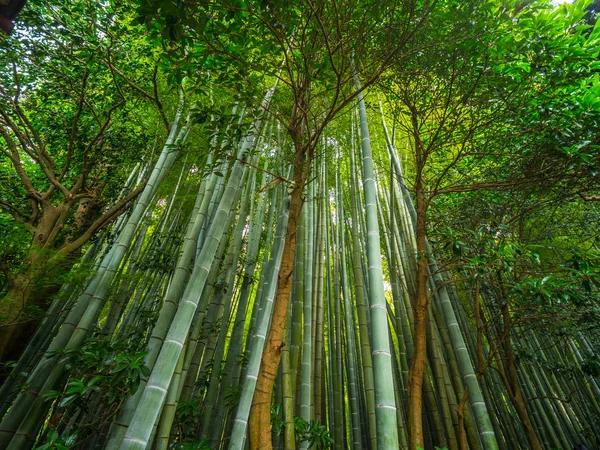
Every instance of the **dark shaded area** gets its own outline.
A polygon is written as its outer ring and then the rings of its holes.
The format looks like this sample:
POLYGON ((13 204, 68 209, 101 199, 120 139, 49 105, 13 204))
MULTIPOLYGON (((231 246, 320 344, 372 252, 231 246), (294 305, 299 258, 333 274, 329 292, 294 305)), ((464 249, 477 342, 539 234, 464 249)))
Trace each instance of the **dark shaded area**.
POLYGON ((0 27, 7 35, 11 32, 14 27, 13 21, 24 6, 27 0, 8 0, 7 4, 3 4, 6 0, 2 1, 0 0, 0 27))

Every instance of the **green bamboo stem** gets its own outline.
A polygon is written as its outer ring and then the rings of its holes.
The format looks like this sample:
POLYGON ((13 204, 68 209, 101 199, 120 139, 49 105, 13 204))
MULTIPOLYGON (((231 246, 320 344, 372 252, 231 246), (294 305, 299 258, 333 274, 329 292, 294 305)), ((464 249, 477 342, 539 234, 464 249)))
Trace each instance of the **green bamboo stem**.
POLYGON ((185 348, 184 348, 177 363, 175 370, 168 392, 159 422, 154 448, 157 450, 166 450, 168 447, 171 427, 175 416, 177 405, 178 391, 177 387, 179 386, 185 353, 185 348))
MULTIPOLYGON (((259 285, 255 297, 251 315, 249 332, 252 334, 256 328, 257 318, 262 310, 262 304, 264 285, 267 281, 264 275, 268 268, 272 241, 273 227, 273 220, 277 207, 277 196, 280 191, 279 189, 272 189, 271 195, 272 195, 269 207, 268 218, 266 224, 267 233, 266 234, 265 246, 263 252, 263 259, 261 267, 261 273, 259 285)), ((246 341, 246 346, 248 346, 250 342, 246 341)))
MULTIPOLYGON (((204 404, 203 425, 200 436, 204 439, 209 437, 209 428, 211 421, 218 391, 218 384, 220 379, 221 369, 221 364, 225 350, 225 342, 229 325, 227 320, 230 314, 237 264, 242 246, 243 232, 246 225, 246 221, 249 193, 247 191, 242 204, 235 229, 232 237, 233 241, 227 259, 227 270, 222 277, 223 281, 219 287, 221 296, 225 297, 222 318, 220 321, 220 328, 216 347, 213 352, 206 352, 204 358, 207 362, 212 360, 212 369, 206 396, 204 400, 204 404)), ((213 447, 218 443, 214 440, 210 443, 213 447)))
MULTIPOLYGON (((108 294, 111 282, 133 238, 141 219, 158 188, 171 166, 177 154, 173 149, 177 137, 186 136, 185 127, 178 131, 178 124, 183 103, 181 103, 167 141, 144 189, 138 198, 111 251, 105 258, 98 272, 80 297, 50 346, 49 350, 64 348, 70 349, 78 347, 84 340, 90 327, 95 323, 108 294)), ((43 395, 60 381, 64 372, 64 364, 53 365, 54 357, 44 357, 31 376, 29 390, 18 397, 16 402, 17 408, 12 408, 0 425, 0 445, 9 445, 15 449, 22 448, 32 441, 42 416, 46 410, 43 395)))
MULTIPOLYGON (((356 368, 358 365, 354 351, 355 347, 355 336, 354 325, 352 317, 352 307, 348 286, 345 235, 344 221, 345 217, 343 206, 343 200, 341 196, 341 190, 338 189, 337 211, 339 220, 340 236, 340 244, 339 251, 341 258, 342 295, 344 302, 344 320, 346 332, 346 345, 348 360, 348 392, 352 430, 351 448, 357 450, 361 450, 361 443, 360 422, 358 400, 358 380, 356 372, 356 368)), ((340 183, 338 179, 338 188, 340 183)))
POLYGON ((370 304, 372 328, 372 349, 375 389, 377 425, 377 444, 379 449, 398 448, 399 444, 396 423, 396 409, 393 382, 393 374, 390 349, 388 324, 383 282, 382 263, 376 200, 377 196, 373 168, 373 163, 365 105, 358 76, 355 71, 354 78, 356 88, 359 92, 358 99, 362 144, 363 185, 365 196, 367 235, 367 250, 370 304))
POLYGON ((267 332, 271 318, 276 287, 276 282, 282 257, 290 205, 290 196, 284 198, 277 224, 272 251, 272 264, 266 277, 269 281, 268 289, 265 296, 264 307, 253 339, 251 343, 251 351, 241 395, 231 435, 229 450, 243 450, 245 442, 249 415, 259 370, 267 332))
MULTIPOLYGON (((334 421, 335 425, 333 434, 334 446, 336 450, 344 448, 344 439, 346 436, 344 425, 345 421, 345 401, 343 375, 344 375, 342 329, 341 297, 340 280, 341 282, 339 253, 340 245, 340 227, 335 224, 331 213, 329 216, 329 220, 332 237, 333 255, 333 303, 332 308, 334 312, 333 321, 330 325, 334 330, 333 336, 334 336, 332 353, 333 383, 333 401, 334 421)), ((335 180, 337 193, 338 176, 336 176, 335 180)))
POLYGON ((290 340, 290 328, 292 312, 292 303, 290 303, 288 309, 288 322, 284 334, 283 341, 285 344, 282 350, 282 359, 281 363, 282 383, 283 411, 283 416, 285 423, 284 429, 283 450, 296 450, 296 439, 294 425, 294 401, 293 380, 290 357, 290 347, 288 344, 290 340))
MULTIPOLYGON (((305 225, 305 259, 304 268, 305 270, 304 279, 309 281, 304 283, 303 302, 304 321, 302 355, 302 371, 301 398, 300 417, 309 423, 313 417, 312 401, 313 397, 313 374, 312 359, 313 355, 312 340, 312 317, 313 295, 312 288, 314 245, 314 182, 309 185, 308 198, 302 215, 305 225)), ((303 442, 300 447, 302 450, 308 448, 308 442, 303 442)))
POLYGON ((326 220, 326 232, 325 236, 326 242, 325 255, 325 269, 326 275, 325 292, 327 308, 327 334, 328 338, 327 355, 327 384, 328 388, 327 397, 328 426, 331 431, 336 429, 335 414, 334 389, 336 377, 334 373, 335 361, 335 342, 334 311, 333 280, 332 267, 331 234, 330 230, 331 226, 330 220, 326 220))
MULTIPOLYGON (((291 370, 295 373, 299 373, 299 369, 300 354, 302 339, 302 325, 303 303, 304 281, 305 242, 305 221, 301 219, 298 228, 297 243, 293 275, 292 308, 292 322, 291 331, 290 358, 291 370)), ((298 392, 296 380, 293 381, 294 392, 298 392)))
MULTIPOLYGON (((163 403, 178 358, 182 349, 205 284, 231 210, 234 198, 243 174, 248 151, 254 146, 255 135, 248 135, 243 143, 212 223, 205 242, 198 258, 202 263, 194 268, 190 281, 187 285, 166 339, 158 357, 157 362, 142 396, 139 405, 121 445, 120 449, 144 449, 147 444, 154 422, 163 403)), ((263 109, 267 108, 272 95, 268 94, 263 105, 263 109)))
MULTIPOLYGON (((314 256, 313 284, 314 300, 316 320, 314 330, 315 339, 314 344, 314 419, 324 423, 325 412, 322 409, 322 404, 324 400, 321 387, 323 382, 323 364, 324 344, 323 340, 324 332, 324 315, 323 308, 324 294, 323 290, 324 280, 325 215, 325 195, 326 191, 324 175, 322 177, 318 187, 317 202, 317 208, 315 208, 316 218, 315 224, 316 228, 315 242, 316 246, 314 256)), ((317 169, 322 173, 325 172, 321 169, 317 169)), ((320 164, 323 169, 324 164, 320 164)))
MULTIPOLYGON (((351 209, 352 262, 356 301, 356 305, 359 328, 362 362, 364 388, 366 399, 366 405, 369 427, 369 433, 370 445, 373 450, 377 448, 377 439, 375 401, 375 392, 370 337, 368 322, 368 316, 367 301, 365 296, 366 292, 364 282, 361 256, 363 252, 359 235, 358 200, 358 184, 353 176, 350 181, 351 209)), ((351 160, 354 167, 354 153, 351 151, 351 160)), ((357 171, 353 170, 350 172, 353 174, 357 171)))
MULTIPOLYGON (((261 196, 255 212, 254 196, 256 189, 257 176, 253 176, 247 197, 250 205, 249 220, 249 228, 244 265, 244 273, 241 279, 241 285, 230 338, 223 370, 224 374, 222 383, 219 389, 219 398, 223 398, 237 383, 240 367, 241 351, 243 343, 244 325, 246 320, 249 294, 260 241, 260 232, 265 209, 265 198, 261 196)), ((225 401, 218 401, 215 417, 211 421, 211 441, 220 441, 226 427, 225 418, 227 409, 225 401)))
MULTIPOLYGON (((180 255, 177 261, 171 282, 167 291, 161 311, 152 331, 147 347, 147 353, 144 359, 145 365, 152 371, 163 342, 176 311, 178 302, 185 288, 194 260, 197 244, 198 235, 203 224, 207 209, 209 196, 204 195, 204 191, 210 192, 216 183, 218 177, 213 174, 206 186, 204 180, 201 184, 194 207, 190 216, 190 225, 185 236, 180 255)), ((122 409, 112 425, 109 439, 106 445, 107 450, 116 449, 122 440, 139 402, 147 381, 147 377, 142 377, 138 391, 127 399, 122 409)))

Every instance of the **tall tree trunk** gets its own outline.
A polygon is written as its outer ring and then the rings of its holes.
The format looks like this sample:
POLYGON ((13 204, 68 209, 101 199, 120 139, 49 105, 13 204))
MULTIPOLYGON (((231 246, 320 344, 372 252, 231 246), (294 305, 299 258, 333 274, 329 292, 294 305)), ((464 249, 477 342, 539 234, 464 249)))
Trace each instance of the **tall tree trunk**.
POLYGON ((280 361, 289 300, 292 284, 292 275, 294 263, 296 244, 296 234, 303 202, 302 196, 307 170, 305 164, 306 147, 297 146, 294 162, 293 190, 292 190, 288 221, 284 247, 277 284, 272 321, 262 358, 250 415, 249 427, 250 441, 250 449, 255 450, 272 450, 270 412, 272 392, 280 361))
POLYGON ((409 450, 414 450, 418 447, 424 448, 424 443, 422 417, 422 399, 423 379, 426 365, 427 347, 426 341, 428 300, 427 295, 427 273, 426 236, 426 212, 423 186, 421 177, 417 174, 416 188, 416 203, 417 217, 416 230, 417 252, 416 298, 414 312, 414 329, 413 334, 414 350, 413 357, 409 373, 408 399, 409 450))
POLYGON ((23 273, 20 273, 10 278, 10 286, 5 296, 0 302, 1 307, 0 312, 0 362, 5 362, 18 359, 20 353, 18 349, 15 349, 15 345, 20 348, 25 346, 29 339, 32 318, 27 316, 27 312, 26 307, 29 306, 29 299, 37 278, 36 272, 31 269, 23 273))
POLYGON ((69 273, 76 260, 76 256, 70 256, 51 267, 46 267, 44 255, 44 250, 36 245, 29 250, 28 263, 24 271, 10 277, 10 286, 6 294, 0 301, 0 363, 19 359, 39 323, 40 315, 48 309, 52 298, 61 288, 64 275, 69 273))

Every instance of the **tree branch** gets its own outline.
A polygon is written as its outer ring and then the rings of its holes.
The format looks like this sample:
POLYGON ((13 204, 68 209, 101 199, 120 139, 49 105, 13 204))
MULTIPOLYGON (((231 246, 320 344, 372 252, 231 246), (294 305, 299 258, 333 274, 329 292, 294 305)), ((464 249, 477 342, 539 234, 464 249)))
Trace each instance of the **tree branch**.
POLYGON ((79 238, 65 245, 58 251, 58 255, 66 256, 76 251, 83 245, 99 230, 118 217, 129 203, 133 199, 142 192, 148 180, 146 179, 125 197, 118 202, 93 223, 79 238))
POLYGON ((82 85, 81 92, 78 104, 78 108, 74 118, 71 133, 69 139, 69 143, 65 163, 58 180, 62 180, 68 171, 69 170, 72 157, 75 145, 75 139, 78 127, 79 121, 85 102, 87 82, 89 75, 89 71, 87 68, 82 80, 82 85))
POLYGON ((17 222, 23 225, 27 225, 27 223, 31 218, 31 216, 21 211, 16 207, 7 202, 0 200, 0 208, 4 209, 7 213, 11 215, 17 222))
POLYGON ((583 192, 580 191, 576 193, 585 201, 588 202, 600 201, 600 196, 588 196, 583 193, 583 192))
POLYGON ((4 127, 0 127, 0 133, 4 139, 8 146, 10 153, 3 151, 3 152, 11 161, 25 188, 30 195, 38 200, 42 199, 41 198, 34 187, 29 177, 23 168, 20 161, 20 156, 17 149, 16 144, 10 136, 4 127))

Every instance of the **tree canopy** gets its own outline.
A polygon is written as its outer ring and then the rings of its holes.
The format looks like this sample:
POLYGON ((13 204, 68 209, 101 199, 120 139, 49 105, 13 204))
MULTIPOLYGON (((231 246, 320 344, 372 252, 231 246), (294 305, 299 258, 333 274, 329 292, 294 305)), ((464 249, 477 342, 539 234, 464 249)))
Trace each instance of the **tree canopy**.
POLYGON ((600 410, 600 214, 600 31, 597 2, 405 0, 323 0, 119 1, 27 2, 9 35, 0 35, 0 398, 0 448, 14 449, 380 449, 591 449, 599 446, 600 410))

